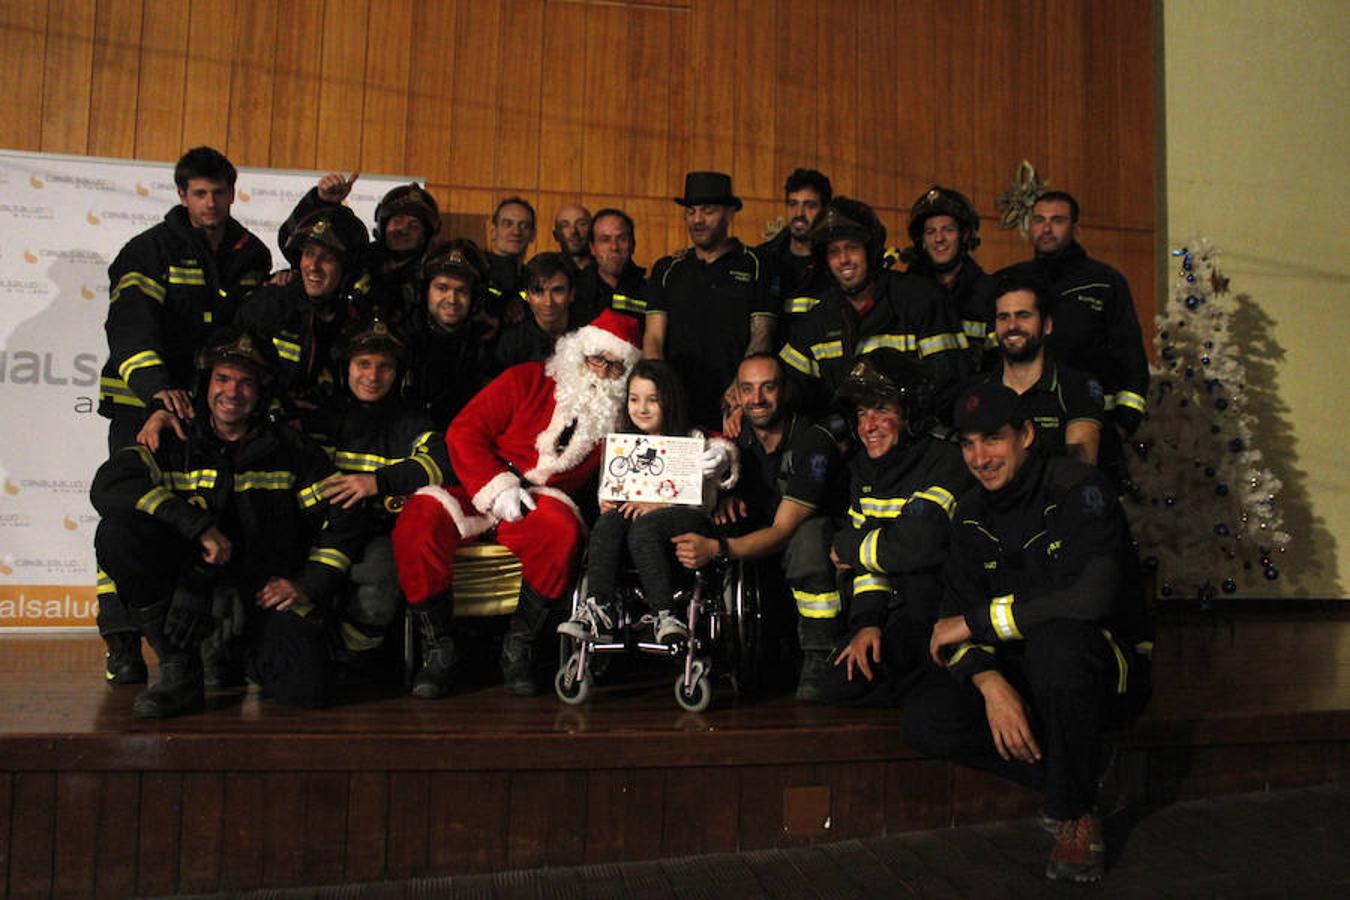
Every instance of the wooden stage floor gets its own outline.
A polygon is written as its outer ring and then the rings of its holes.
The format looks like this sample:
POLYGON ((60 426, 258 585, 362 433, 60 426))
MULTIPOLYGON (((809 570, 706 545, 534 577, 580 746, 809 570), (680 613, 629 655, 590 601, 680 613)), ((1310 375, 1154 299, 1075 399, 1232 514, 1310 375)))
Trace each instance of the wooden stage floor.
MULTIPOLYGON (((109 688, 101 682, 101 645, 94 637, 0 637, 0 883, 11 896, 163 894, 342 883, 781 848, 1026 816, 1036 810, 1039 798, 976 771, 918 758, 902 745, 895 713, 804 706, 783 695, 740 704, 721 694, 704 714, 686 713, 674 705, 669 678, 599 687, 587 706, 566 708, 553 697, 510 699, 496 685, 473 688, 441 701, 372 695, 330 710, 302 711, 261 702, 252 691, 216 694, 207 713, 162 723, 137 722, 129 714, 136 688, 109 688)), ((1117 777, 1121 793, 1146 803, 1350 779, 1350 608, 1349 604, 1281 613, 1183 613, 1164 620, 1157 645, 1154 705, 1123 741, 1117 777)))

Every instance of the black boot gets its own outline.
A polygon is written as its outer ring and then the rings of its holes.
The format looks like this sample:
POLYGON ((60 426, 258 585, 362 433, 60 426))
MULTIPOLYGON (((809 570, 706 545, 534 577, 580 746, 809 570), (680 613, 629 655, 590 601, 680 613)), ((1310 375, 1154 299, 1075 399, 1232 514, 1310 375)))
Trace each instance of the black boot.
POLYGON ((431 699, 445 696, 451 689, 458 664, 458 655, 450 632, 453 607, 448 595, 441 595, 428 598, 422 603, 409 607, 419 626, 422 637, 422 666, 413 683, 412 694, 420 698, 431 699))
POLYGON ((546 627, 552 604, 522 580, 519 602, 503 641, 500 661, 506 692, 516 696, 534 696, 541 691, 534 671, 534 643, 546 627))
POLYGON ((135 632, 121 632, 112 634, 108 634, 103 637, 106 647, 105 676, 108 684, 145 684, 148 679, 148 670, 142 654, 140 634, 135 632))
POLYGON ((159 658, 160 666, 158 681, 136 697, 133 703, 133 714, 139 718, 160 718, 171 717, 201 710, 205 704, 205 688, 198 643, 191 643, 186 648, 171 643, 165 635, 164 626, 169 607, 169 601, 163 601, 152 606, 133 609, 133 614, 159 658))
POLYGON ((799 619, 798 626, 799 641, 802 652, 802 664, 795 696, 800 701, 820 702, 825 699, 824 689, 832 667, 829 657, 839 636, 840 622, 839 618, 813 619, 803 617, 799 619))

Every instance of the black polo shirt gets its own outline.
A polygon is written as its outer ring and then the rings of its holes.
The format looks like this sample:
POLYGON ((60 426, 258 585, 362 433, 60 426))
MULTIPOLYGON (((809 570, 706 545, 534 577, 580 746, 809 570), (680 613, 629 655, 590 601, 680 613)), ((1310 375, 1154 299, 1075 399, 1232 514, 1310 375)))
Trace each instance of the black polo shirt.
MULTIPOLYGON (((1041 378, 1021 396, 1024 408, 1036 427, 1035 446, 1046 456, 1063 456, 1067 454, 1066 433, 1069 425, 1079 421, 1091 421, 1102 427, 1105 420, 1102 386, 1097 380, 1074 368, 1046 359, 1041 378)), ((1003 381, 1003 366, 1001 362, 997 369, 981 377, 982 381, 1003 381)))
POLYGON ((591 322, 606 308, 636 318, 641 326, 647 309, 645 270, 630 261, 621 274, 617 287, 612 288, 599 274, 594 263, 583 270, 574 271, 574 300, 569 312, 569 328, 578 328, 591 322))
POLYGON ((848 495, 848 474, 841 462, 838 446, 828 431, 805 416, 793 414, 787 422, 785 434, 773 453, 766 452, 747 422, 737 440, 741 453, 741 474, 736 494, 746 502, 751 520, 763 527, 771 523, 782 500, 787 498, 812 510, 829 515, 841 514, 846 506, 848 495))
POLYGON ((509 298, 517 295, 523 300, 526 285, 523 266, 517 257, 501 255, 488 251, 487 256, 489 264, 488 283, 488 312, 495 316, 501 315, 509 298))

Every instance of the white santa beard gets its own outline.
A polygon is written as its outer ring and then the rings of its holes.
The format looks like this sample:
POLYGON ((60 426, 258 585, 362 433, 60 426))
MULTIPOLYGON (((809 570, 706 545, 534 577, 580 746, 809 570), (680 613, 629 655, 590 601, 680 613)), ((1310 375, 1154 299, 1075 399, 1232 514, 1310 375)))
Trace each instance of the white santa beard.
POLYGON ((546 373, 555 380, 555 407, 548 426, 539 434, 535 444, 540 457, 535 467, 525 474, 530 482, 543 485, 552 474, 569 470, 580 464, 603 437, 617 428, 622 407, 626 399, 626 381, 621 378, 601 378, 587 366, 579 342, 565 343, 562 339, 553 357, 547 362, 546 373), (556 442, 569 425, 574 425, 567 444, 560 453, 556 449, 556 442))

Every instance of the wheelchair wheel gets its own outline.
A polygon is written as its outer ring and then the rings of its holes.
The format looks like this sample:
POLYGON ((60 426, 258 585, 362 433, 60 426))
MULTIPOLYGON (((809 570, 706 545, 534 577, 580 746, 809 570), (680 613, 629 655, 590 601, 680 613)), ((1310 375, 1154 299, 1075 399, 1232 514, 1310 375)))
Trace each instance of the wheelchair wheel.
POLYGON ((674 680, 674 692, 677 703, 682 709, 692 712, 701 712, 707 709, 710 704, 712 696, 712 688, 708 677, 704 675, 697 678, 687 692, 685 688, 683 673, 674 680))
POLYGON ((561 701, 570 705, 580 705, 586 701, 593 685, 590 671, 578 673, 579 656, 574 652, 558 670, 554 680, 555 692, 561 701))
POLYGON ((761 607, 760 587, 753 566, 741 562, 727 572, 723 585, 723 607, 728 625, 724 637, 724 652, 729 673, 734 687, 738 694, 749 694, 757 688, 761 675, 761 662, 763 654, 763 615, 761 607))

